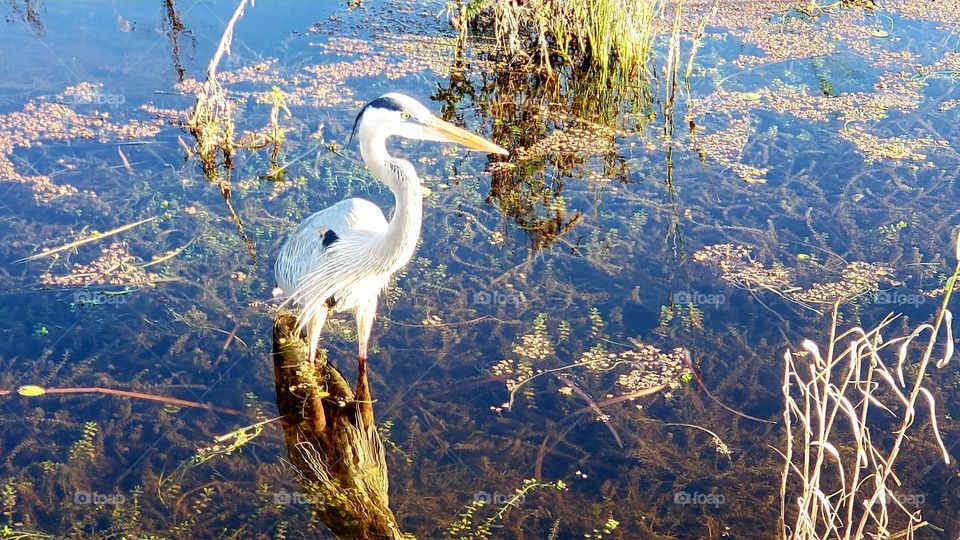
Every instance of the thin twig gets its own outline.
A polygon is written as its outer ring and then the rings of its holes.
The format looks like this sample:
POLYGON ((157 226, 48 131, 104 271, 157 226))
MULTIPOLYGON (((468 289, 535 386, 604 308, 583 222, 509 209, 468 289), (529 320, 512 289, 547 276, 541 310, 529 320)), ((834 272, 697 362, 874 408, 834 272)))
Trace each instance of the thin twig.
POLYGON ((15 263, 25 262, 47 257, 60 252, 68 250, 90 243, 121 233, 138 226, 159 219, 155 216, 148 218, 113 229, 112 230, 72 242, 54 249, 46 249, 39 253, 15 261, 15 263))
POLYGON ((556 373, 553 375, 580 397, 588 404, 588 408, 597 414, 597 419, 604 423, 614 438, 620 448, 623 448, 623 443, 621 438, 616 430, 610 421, 609 415, 605 414, 599 407, 597 403, 585 392, 569 379, 562 374, 556 373))
MULTIPOLYGON (((216 77, 216 73, 220 60, 225 53, 230 55, 230 48, 232 41, 234 28, 237 22, 243 15, 247 0, 241 0, 233 15, 227 25, 222 35, 216 52, 208 66, 207 79, 213 81, 216 77)), ((253 0, 250 5, 253 5, 253 0)))

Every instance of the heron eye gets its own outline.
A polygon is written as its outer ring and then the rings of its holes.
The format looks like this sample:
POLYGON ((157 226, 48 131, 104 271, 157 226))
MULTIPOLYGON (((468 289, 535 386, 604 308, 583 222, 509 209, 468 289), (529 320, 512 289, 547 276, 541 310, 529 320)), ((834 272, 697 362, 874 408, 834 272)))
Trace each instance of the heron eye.
POLYGON ((400 114, 401 118, 404 120, 406 120, 410 118, 411 116, 408 112, 404 111, 403 110, 400 114))

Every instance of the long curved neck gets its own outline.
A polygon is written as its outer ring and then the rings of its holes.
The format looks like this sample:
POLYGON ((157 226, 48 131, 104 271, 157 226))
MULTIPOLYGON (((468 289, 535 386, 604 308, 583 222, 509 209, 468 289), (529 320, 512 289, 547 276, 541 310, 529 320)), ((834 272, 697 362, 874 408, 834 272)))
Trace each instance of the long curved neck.
POLYGON ((412 257, 419 238, 422 222, 422 190, 415 170, 409 162, 394 158, 386 150, 385 137, 377 137, 367 140, 361 139, 361 153, 364 163, 374 176, 388 187, 394 195, 396 203, 395 213, 389 223, 386 233, 375 241, 371 256, 377 257, 386 271, 392 273, 407 263, 412 257))

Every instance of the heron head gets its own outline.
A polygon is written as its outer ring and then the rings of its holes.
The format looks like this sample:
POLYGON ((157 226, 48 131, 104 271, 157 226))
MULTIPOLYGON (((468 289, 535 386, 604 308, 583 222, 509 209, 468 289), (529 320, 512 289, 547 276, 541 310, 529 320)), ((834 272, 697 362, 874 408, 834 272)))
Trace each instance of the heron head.
POLYGON ((453 142, 475 150, 505 155, 510 154, 507 150, 481 137, 438 118, 419 102, 410 96, 398 93, 388 93, 366 104, 357 116, 351 138, 358 134, 362 142, 380 137, 385 138, 395 135, 410 139, 441 142, 453 142))

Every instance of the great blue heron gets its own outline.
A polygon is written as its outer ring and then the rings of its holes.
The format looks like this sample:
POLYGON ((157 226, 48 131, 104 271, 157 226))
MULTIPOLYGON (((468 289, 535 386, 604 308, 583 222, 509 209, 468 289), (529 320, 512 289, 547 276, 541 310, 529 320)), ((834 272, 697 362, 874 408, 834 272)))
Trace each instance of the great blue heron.
POLYGON ((375 315, 379 293, 387 286, 391 276, 411 259, 418 241, 422 222, 422 189, 420 180, 412 164, 389 154, 385 145, 387 138, 394 135, 410 139, 458 143, 473 149, 504 155, 509 153, 502 147, 435 117, 427 108, 411 97, 397 93, 388 93, 364 106, 356 118, 352 136, 358 135, 363 161, 372 174, 392 191, 396 201, 394 217, 389 223, 375 203, 359 198, 346 199, 303 220, 291 234, 282 248, 275 265, 277 287, 289 295, 288 301, 301 307, 297 328, 307 331, 310 361, 314 361, 320 335, 329 311, 355 310, 358 342, 359 381, 364 378, 368 341, 375 315))

